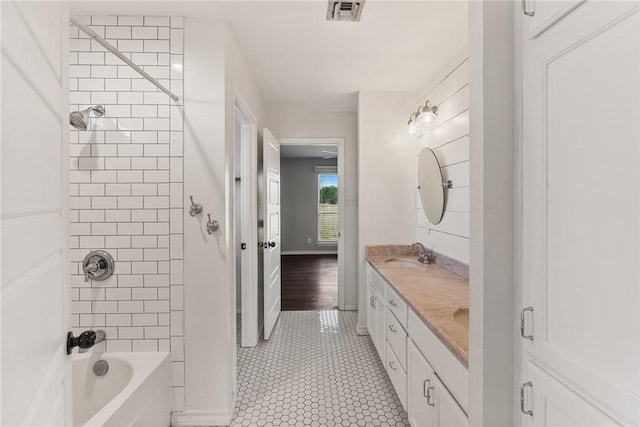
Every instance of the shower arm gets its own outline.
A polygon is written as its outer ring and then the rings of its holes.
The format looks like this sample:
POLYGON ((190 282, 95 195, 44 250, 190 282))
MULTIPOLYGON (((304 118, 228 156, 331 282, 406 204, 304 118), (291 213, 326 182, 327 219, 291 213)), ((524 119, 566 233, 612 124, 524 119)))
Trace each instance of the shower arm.
POLYGON ((179 101, 179 97, 174 94, 156 80, 150 75, 134 63, 128 58, 120 52, 113 46, 90 28, 81 22, 80 19, 75 16, 70 16, 70 21, 82 31, 120 59, 132 68, 150 82, 165 93, 176 102, 179 101))

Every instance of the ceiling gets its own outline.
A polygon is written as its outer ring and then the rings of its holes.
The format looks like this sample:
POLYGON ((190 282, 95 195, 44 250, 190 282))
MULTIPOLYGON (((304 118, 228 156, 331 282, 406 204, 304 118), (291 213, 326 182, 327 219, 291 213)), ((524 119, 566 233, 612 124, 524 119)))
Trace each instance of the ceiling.
POLYGON ((468 39, 466 1, 434 1, 366 0, 360 22, 334 22, 326 20, 327 2, 314 0, 282 1, 263 0, 259 1, 122 1, 86 0, 71 2, 71 12, 75 14, 116 14, 181 16, 226 21, 235 37, 268 108, 290 109, 325 112, 356 112, 358 91, 412 92, 418 90, 466 44, 468 39))
POLYGON ((281 158, 312 158, 319 159, 329 158, 333 159, 337 158, 337 145, 296 145, 282 144, 280 147, 281 158))

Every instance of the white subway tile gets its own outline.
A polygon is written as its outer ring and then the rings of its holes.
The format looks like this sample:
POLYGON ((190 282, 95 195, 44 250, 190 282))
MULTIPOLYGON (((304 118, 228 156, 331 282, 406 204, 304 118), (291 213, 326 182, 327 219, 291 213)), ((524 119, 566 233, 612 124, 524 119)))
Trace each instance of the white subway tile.
POLYGON ((131 168, 131 158, 114 157, 110 157, 105 159, 105 168, 112 170, 126 170, 131 168))
POLYGON ((144 234, 149 235, 156 235, 169 234, 169 224, 165 223, 144 223, 144 234))
POLYGON ((80 248, 80 241, 79 236, 69 236, 69 247, 72 249, 76 249, 80 248))
POLYGON ((171 336, 184 336, 184 329, 183 324, 184 320, 183 311, 171 311, 171 336))
POLYGON ((132 264, 132 274, 157 274, 157 262, 136 262, 132 264))
POLYGON ((141 16, 118 16, 118 25, 125 26, 138 26, 143 25, 143 17, 141 16))
POLYGON ((92 209, 94 210, 79 210, 79 222, 83 223, 84 222, 104 222, 105 218, 104 211, 102 210, 92 209))
POLYGON ((143 183, 141 184, 132 184, 132 195, 141 196, 157 196, 157 184, 153 183, 143 183))
POLYGON ((103 236, 80 236, 79 239, 80 242, 79 247, 82 248, 86 248, 101 249, 105 247, 105 241, 103 236))
POLYGON ((117 209, 117 197, 91 197, 91 208, 96 209, 117 209))
POLYGON ((161 28, 158 28, 158 39, 167 40, 170 38, 170 28, 166 27, 168 28, 159 27, 161 28))
POLYGON ((144 338, 144 331, 142 327, 118 327, 118 334, 119 338, 124 339, 139 339, 144 338))
POLYGON ((155 352, 159 351, 158 348, 158 340, 152 339, 138 339, 132 341, 133 345, 133 352, 155 352))
POLYGON ((69 156, 72 157, 90 157, 91 153, 90 152, 90 147, 87 146, 83 144, 70 144, 69 147, 69 156))
POLYGON ((118 128, 122 130, 130 131, 143 130, 144 128, 144 124, 143 119, 139 118, 118 118, 118 128))
POLYGON ((170 183, 170 208, 181 208, 184 206, 183 195, 183 183, 170 183))
POLYGON ((170 229, 172 234, 177 233, 183 233, 183 209, 170 209, 170 229))
POLYGON ((111 105, 109 106, 108 107, 109 115, 110 117, 119 118, 126 118, 131 117, 131 106, 129 105, 111 105))
POLYGON ((140 79, 133 79, 132 82, 132 90, 134 91, 151 92, 155 92, 160 90, 148 80, 140 79))
POLYGON ((104 158, 78 158, 78 170, 99 170, 104 169, 104 158))
MULTIPOLYGON (((91 40, 90 43, 90 50, 93 52, 107 52, 107 49, 100 44, 95 40, 91 40)), ((107 43, 115 44, 114 40, 110 40, 106 39, 107 43)))
POLYGON ((109 91, 115 91, 119 92, 123 91, 130 92, 131 90, 131 79, 105 79, 105 86, 104 90, 109 91))
MULTIPOLYGON (((144 335, 146 339, 153 338, 157 339, 164 338, 169 338, 170 334, 169 327, 165 326, 149 326, 144 328, 144 335)), ((147 303, 149 301, 144 302, 147 303)), ((146 310, 146 304, 145 308, 146 310)))
POLYGON ((173 286, 173 284, 170 288, 170 302, 171 310, 183 310, 183 286, 173 286))
POLYGON ((126 144, 131 142, 131 132, 127 131, 107 131, 105 134, 105 140, 110 143, 126 144))
POLYGON ((171 362, 172 382, 172 386, 184 386, 184 362, 171 362))
MULTIPOLYGON (((97 130, 93 130, 91 131, 83 131, 78 133, 78 143, 104 143, 105 132, 97 130)), ((96 120, 93 117, 92 120, 96 120)))
POLYGON ((91 303, 90 301, 72 301, 71 304, 71 312, 74 313, 90 313, 92 312, 91 303))
POLYGON ((133 27, 131 34, 133 39, 157 39, 157 27, 133 27))
POLYGON ((170 137, 170 156, 183 156, 183 132, 181 131, 176 132, 172 131, 170 137))
MULTIPOLYGON (((87 65, 70 65, 69 70, 69 75, 74 78, 91 77, 91 66, 87 65)), ((72 103, 76 103, 77 102, 69 101, 72 103)), ((82 103, 84 102, 80 102, 78 103, 82 103)))
POLYGON ((161 261, 169 259, 169 249, 144 249, 144 261, 161 261))
POLYGON ((132 314, 132 324, 136 326, 157 326, 158 322, 156 313, 146 313, 142 314, 132 314))
POLYGON ((166 287, 162 287, 164 288, 157 288, 158 295, 158 299, 161 300, 170 300, 170 289, 166 287))
POLYGON ((137 248, 157 248, 157 236, 133 236, 131 241, 132 247, 137 248))
POLYGON ((147 210, 142 209, 138 210, 132 210, 132 220, 135 222, 157 222, 157 214, 156 210, 147 210))
POLYGON ((161 66, 169 66, 170 64, 170 55, 167 51, 167 53, 158 53, 158 65, 161 66))
MULTIPOLYGON (((106 291, 106 299, 111 301, 132 300, 132 292, 131 288, 107 288, 106 291)), ((110 326, 115 326, 114 324, 110 326)))
POLYGON ((153 131, 136 131, 132 133, 132 142, 134 143, 149 144, 153 144, 157 143, 157 132, 153 131))
MULTIPOLYGON (((93 157, 102 157, 117 156, 117 146, 114 144, 92 144, 91 149, 91 153, 93 157)), ((108 158, 105 164, 105 168, 110 169, 108 165, 108 158)), ((114 183, 115 181, 115 172, 114 175, 114 183)))
MULTIPOLYGON (((144 301, 144 313, 158 313, 169 312, 169 305, 168 301, 144 301)), ((167 332, 167 338, 169 335, 167 332)))
MULTIPOLYGON (((131 248, 131 236, 106 236, 106 242, 105 242, 108 247, 119 248, 131 248)), ((125 276, 120 276, 121 281, 125 276)))
POLYGON ((91 104, 117 104, 117 92, 91 92, 91 104))
POLYGON ((170 349, 171 353, 171 361, 184 361, 184 337, 171 337, 171 345, 170 349))
MULTIPOLYGON (((126 63, 118 57, 110 53, 105 55, 105 65, 114 65, 118 66, 125 65, 126 63)), ((131 53, 127 52, 121 52, 123 56, 124 56, 130 60, 131 58, 131 53)))
POLYGON ((144 209, 164 209, 169 208, 169 197, 163 196, 144 196, 144 209))
POLYGON ((160 170, 168 170, 170 167, 170 161, 168 157, 164 157, 162 158, 158 158, 158 164, 157 168, 160 170))
POLYGON ((144 276, 144 287, 169 287, 169 276, 166 274, 156 274, 154 275, 148 274, 144 276))
POLYGON ((155 39, 149 40, 144 40, 144 51, 147 52, 165 53, 169 52, 169 40, 159 40, 157 34, 157 30, 155 39))
POLYGON ((179 157, 177 158, 171 158, 170 163, 170 182, 182 182, 183 178, 183 159, 179 157))
POLYGON ((131 115, 134 117, 157 117, 158 113, 158 107, 155 105, 133 105, 132 108, 131 115))
POLYGON ((117 16, 92 16, 91 18, 92 20, 92 24, 95 25, 113 26, 117 25, 117 16))
POLYGON ((169 171, 160 171, 144 170, 144 182, 164 182, 168 183, 170 175, 169 176, 169 171))
POLYGON ((139 157, 131 159, 131 169, 137 170, 144 169, 150 170, 154 170, 158 168, 157 163, 157 159, 154 157, 139 157))
MULTIPOLYGON (((71 210, 69 211, 70 221, 73 223, 78 222, 79 215, 78 214, 78 210, 71 210)), ((74 196, 74 194, 70 194, 73 196, 74 196)))
MULTIPOLYGON (((75 65, 79 64, 79 53, 77 52, 69 52, 69 64, 71 65, 75 65)), ((74 90, 76 89, 72 89, 70 86, 70 90, 74 90)), ((77 80, 75 79, 70 79, 73 80, 77 80)))
POLYGON ((114 301, 97 301, 95 300, 91 302, 91 309, 93 313, 118 313, 118 303, 114 301))
MULTIPOLYGON (((163 236, 158 236, 158 248, 169 248, 170 246, 170 240, 168 235, 161 235, 163 236)), ((159 210, 158 212, 166 213, 167 219, 168 217, 168 210, 164 209, 166 210, 159 210)), ((165 216, 159 214, 158 217, 165 216)))
POLYGON ((99 52, 79 52, 78 55, 77 63, 81 65, 104 65, 105 61, 105 53, 99 52))
POLYGON ((117 304, 118 309, 118 313, 144 313, 144 306, 142 301, 118 301, 117 304))
POLYGON ((111 65, 92 65, 91 68, 91 78, 115 78, 118 76, 118 72, 117 66, 111 65))
POLYGON ((105 131, 116 130, 117 127, 115 118, 105 117, 95 117, 91 119, 90 126, 92 131, 105 131))
POLYGON ((158 295, 157 288, 136 288, 132 290, 131 296, 132 294, 132 299, 137 300, 158 300, 158 295))
POLYGON ((92 223, 92 235, 117 235, 117 223, 92 223))
POLYGON ((120 210, 107 210, 105 213, 105 220, 108 222, 131 222, 131 212, 128 210, 124 210, 118 209, 120 210))
POLYGON ((132 314, 107 314, 105 319, 108 325, 113 327, 128 326, 132 325, 132 314))
POLYGON ((171 285, 183 285, 183 260, 171 260, 170 263, 171 267, 171 271, 170 276, 171 285))
POLYGON ((128 40, 122 39, 118 41, 117 45, 119 51, 124 52, 143 52, 144 50, 143 40, 128 40))
POLYGON ((183 105, 183 101, 184 85, 183 80, 171 80, 171 90, 175 95, 179 97, 179 101, 173 103, 176 105, 183 105))
POLYGON ((139 209, 143 208, 143 198, 135 196, 119 196, 118 199, 118 209, 139 209))
MULTIPOLYGON (((158 183, 158 195, 161 196, 169 196, 170 194, 170 190, 169 183, 158 183)), ((168 215, 165 220, 162 221, 169 221, 168 215)))
MULTIPOLYGON (((105 26, 99 25, 89 25, 89 28, 99 35, 100 37, 105 38, 105 26)), ((88 38, 89 36, 84 33, 85 32, 80 32, 81 37, 79 38, 88 38)))
POLYGON ((170 54, 183 54, 183 29, 172 29, 170 39, 171 43, 170 44, 170 54))
POLYGON ((117 184, 106 184, 106 192, 105 190, 107 196, 131 196, 131 184, 124 183, 119 183, 117 184))
POLYGON ((91 198, 89 197, 70 197, 70 209, 90 209, 91 207, 91 198))
POLYGON ((91 102, 91 92, 70 92, 69 95, 69 100, 71 103, 78 104, 90 104, 91 102))
POLYGON ((79 90, 84 91, 105 91, 105 83, 104 79, 96 78, 79 78, 78 81, 78 86, 79 90))
POLYGON ((106 38, 117 39, 132 39, 132 30, 130 27, 122 26, 116 27, 106 27, 106 38))
POLYGON ((90 235, 91 231, 91 227, 90 223, 71 223, 70 226, 70 234, 75 236, 82 235, 90 235))
POLYGON ((132 183, 143 182, 143 171, 120 170, 117 172, 118 176, 118 182, 124 183, 127 182, 132 183))
POLYGON ((183 234, 171 234, 170 237, 170 259, 183 259, 183 234))
POLYGON ((143 79, 143 75, 142 77, 136 70, 131 67, 127 65, 120 65, 122 66, 118 66, 118 73, 117 71, 118 78, 140 79, 143 79))
POLYGON ((144 280, 142 275, 129 275, 131 274, 126 275, 118 273, 119 281, 119 286, 128 287, 143 287, 143 280, 144 280))
POLYGON ((165 93, 161 92, 144 92, 144 104, 148 104, 167 105, 170 103, 170 98, 165 93))
MULTIPOLYGON (((120 249, 118 252, 118 260, 127 261, 143 261, 143 249, 120 249)), ((138 299, 137 297, 133 299, 138 299)))
POLYGON ((161 326, 170 326, 171 322, 170 313, 159 313, 158 316, 158 325, 161 326))
POLYGON ((171 18, 167 17, 146 16, 145 18, 144 16, 144 25, 147 26, 153 26, 162 27, 162 26, 166 27, 170 26, 170 19, 171 18))
POLYGON ((168 118, 170 115, 169 105, 158 105, 157 108, 157 117, 168 118))
POLYGON ((120 144, 118 148, 118 156, 125 157, 142 157, 144 154, 143 148, 144 146, 140 144, 120 144))
POLYGON ((132 61, 137 65, 141 66, 148 65, 157 65, 157 53, 140 53, 134 52, 136 53, 132 53, 132 61))
POLYGON ((80 184, 79 187, 80 196, 105 196, 105 184, 101 183, 93 183, 91 184, 80 184))
POLYGON ((132 347, 132 340, 126 340, 108 339, 106 342, 106 352, 130 352, 132 347))
POLYGON ((158 157, 165 156, 169 156, 170 153, 169 144, 148 144, 144 146, 144 156, 154 156, 158 157))
POLYGON ((182 80, 183 78, 183 55, 170 55, 171 67, 171 79, 175 79, 182 80))
POLYGON ((118 104, 143 104, 143 92, 119 92, 118 95, 118 104))

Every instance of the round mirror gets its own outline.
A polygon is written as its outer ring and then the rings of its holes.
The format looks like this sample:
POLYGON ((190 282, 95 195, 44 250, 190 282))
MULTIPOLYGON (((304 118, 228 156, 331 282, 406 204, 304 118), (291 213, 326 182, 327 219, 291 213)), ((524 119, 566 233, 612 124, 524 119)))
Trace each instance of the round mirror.
POLYGON ((419 155, 418 168, 418 186, 423 209, 429 221, 433 224, 437 224, 441 222, 443 216, 445 205, 445 193, 446 189, 443 183, 443 178, 439 163, 433 151, 428 148, 424 148, 419 155))

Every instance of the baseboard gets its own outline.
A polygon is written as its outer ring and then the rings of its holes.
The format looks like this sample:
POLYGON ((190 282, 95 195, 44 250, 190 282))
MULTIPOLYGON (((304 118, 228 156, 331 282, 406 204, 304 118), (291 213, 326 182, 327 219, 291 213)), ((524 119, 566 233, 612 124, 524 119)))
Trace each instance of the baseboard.
POLYGON ((345 311, 358 311, 358 305, 356 304, 348 304, 350 305, 345 305, 343 309, 345 311))
POLYGON ((332 250, 326 251, 310 250, 308 251, 283 251, 282 250, 281 255, 328 255, 326 254, 336 255, 338 254, 337 250, 331 251, 332 250))
POLYGON ((231 424, 233 413, 235 406, 235 399, 229 410, 211 411, 204 411, 200 410, 177 412, 171 414, 171 427, 186 427, 209 426, 227 426, 231 424))
POLYGON ((362 326, 358 325, 356 327, 356 331, 357 335, 366 336, 364 335, 369 335, 368 331, 366 326, 362 326))

